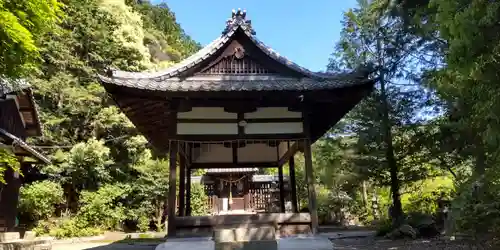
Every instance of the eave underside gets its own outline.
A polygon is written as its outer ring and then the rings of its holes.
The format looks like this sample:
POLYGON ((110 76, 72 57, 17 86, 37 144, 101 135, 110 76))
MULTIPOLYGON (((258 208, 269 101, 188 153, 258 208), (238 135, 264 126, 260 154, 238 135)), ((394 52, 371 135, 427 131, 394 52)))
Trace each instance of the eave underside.
MULTIPOLYGON (((237 107, 259 107, 285 106, 291 109, 302 109, 305 104, 309 112, 310 126, 310 138, 314 141, 321 137, 364 97, 372 90, 372 83, 339 89, 316 91, 273 91, 261 92, 257 91, 213 92, 168 92, 141 90, 113 85, 105 85, 107 90, 121 109, 144 136, 159 150, 164 151, 168 149, 170 140, 179 140, 186 139, 175 135, 176 111, 181 111, 187 105, 225 107, 229 109, 237 107)), ((222 136, 218 137, 208 136, 198 136, 199 140, 205 140, 209 137, 211 141, 223 141, 229 138, 222 136)), ((279 139, 271 136, 268 139, 279 139)), ((246 139, 244 138, 232 138, 236 139, 246 139)), ((296 139, 303 135, 298 135, 296 139)))

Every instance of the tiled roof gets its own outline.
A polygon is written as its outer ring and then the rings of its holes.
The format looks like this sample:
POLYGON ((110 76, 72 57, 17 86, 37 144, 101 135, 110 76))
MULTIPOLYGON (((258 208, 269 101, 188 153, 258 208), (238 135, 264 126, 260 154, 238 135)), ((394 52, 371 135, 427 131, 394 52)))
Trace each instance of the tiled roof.
POLYGON ((30 87, 30 85, 26 80, 22 79, 11 79, 5 78, 0 76, 0 96, 22 90, 30 87))
POLYGON ((257 39, 251 25, 250 21, 245 19, 246 13, 239 11, 233 13, 232 19, 228 20, 226 28, 220 37, 196 53, 180 62, 166 69, 155 72, 129 72, 116 70, 108 72, 108 76, 98 75, 102 82, 112 84, 128 87, 159 91, 248 91, 271 90, 304 90, 331 89, 354 85, 367 83, 366 79, 371 70, 370 68, 362 69, 358 71, 350 73, 327 73, 313 72, 294 63, 257 39), (259 80, 251 79, 239 81, 221 80, 183 79, 175 78, 180 74, 192 68, 216 53, 230 41, 239 29, 261 50, 271 58, 292 70, 298 72, 308 77, 304 79, 272 80, 259 80))
POLYGON ((195 77, 182 80, 177 78, 171 78, 166 80, 113 78, 105 77, 101 76, 101 80, 106 83, 116 84, 122 86, 134 88, 158 91, 249 91, 284 90, 308 90, 331 89, 345 87, 368 82, 365 80, 343 75, 337 77, 319 81, 308 78, 299 79, 295 78, 287 78, 272 76, 267 77, 267 79, 256 79, 249 75, 247 79, 239 78, 242 80, 232 80, 227 78, 207 77, 203 78, 195 77))

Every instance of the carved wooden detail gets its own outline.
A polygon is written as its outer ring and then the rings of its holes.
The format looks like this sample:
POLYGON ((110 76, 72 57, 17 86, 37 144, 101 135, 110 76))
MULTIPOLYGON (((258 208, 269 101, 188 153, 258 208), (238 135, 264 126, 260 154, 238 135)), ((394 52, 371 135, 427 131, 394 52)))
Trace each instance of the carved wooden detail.
POLYGON ((221 59, 218 63, 206 69, 201 73, 210 74, 260 74, 277 73, 262 66, 258 63, 248 57, 244 56, 240 50, 232 56, 221 59))

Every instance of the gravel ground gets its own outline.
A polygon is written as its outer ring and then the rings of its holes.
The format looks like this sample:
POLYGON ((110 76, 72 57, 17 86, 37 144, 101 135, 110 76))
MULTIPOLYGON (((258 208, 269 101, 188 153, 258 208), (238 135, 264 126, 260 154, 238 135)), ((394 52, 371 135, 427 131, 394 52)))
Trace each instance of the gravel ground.
POLYGON ((429 240, 393 240, 379 239, 368 237, 364 238, 353 238, 335 239, 331 240, 334 245, 334 250, 390 250, 458 250, 465 249, 469 250, 484 249, 462 241, 452 241, 435 239, 429 240))

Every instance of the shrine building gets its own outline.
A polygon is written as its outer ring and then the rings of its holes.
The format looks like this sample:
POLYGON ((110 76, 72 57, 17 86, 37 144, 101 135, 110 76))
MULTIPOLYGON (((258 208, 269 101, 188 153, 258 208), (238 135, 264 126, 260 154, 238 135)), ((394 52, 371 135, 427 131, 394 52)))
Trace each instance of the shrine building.
POLYGON ((168 236, 174 236, 182 230, 204 227, 270 224, 278 225, 282 228, 307 228, 315 234, 318 228, 315 182, 310 145, 321 137, 373 89, 374 81, 368 78, 371 71, 365 67, 352 72, 334 73, 319 73, 310 71, 292 62, 258 40, 245 11, 233 11, 219 37, 198 52, 169 68, 155 72, 129 72, 110 70, 98 77, 116 103, 155 148, 169 155, 170 173, 175 173, 179 168, 179 190, 176 190, 177 174, 169 174, 168 213, 168 236), (220 200, 215 204, 225 210, 233 208, 244 209, 251 204, 249 195, 252 183, 256 183, 244 168, 278 168, 278 182, 279 212, 259 211, 250 208, 251 213, 241 214, 219 214, 215 216, 191 216, 191 172, 196 169, 206 169, 213 180, 213 191, 220 200), (308 213, 299 213, 297 201, 294 156, 299 151, 304 152, 305 180, 308 190, 308 213), (283 167, 287 162, 289 167, 289 190, 285 190, 283 167), (291 201, 291 213, 285 213, 285 197, 291 201), (213 169, 234 169, 234 171, 217 171, 213 169))

